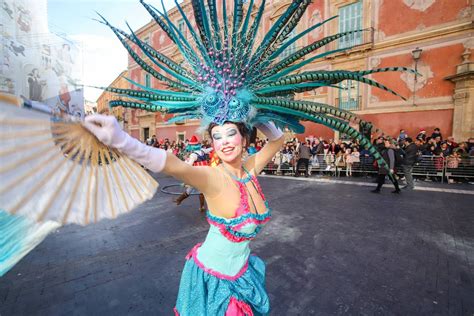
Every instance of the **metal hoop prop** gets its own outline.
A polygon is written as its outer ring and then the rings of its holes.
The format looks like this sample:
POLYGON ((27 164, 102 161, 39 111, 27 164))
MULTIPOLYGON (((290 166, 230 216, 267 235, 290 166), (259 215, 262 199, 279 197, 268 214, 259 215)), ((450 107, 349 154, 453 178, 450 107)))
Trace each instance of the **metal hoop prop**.
MULTIPOLYGON (((163 193, 173 195, 180 195, 184 192, 185 188, 186 187, 182 184, 170 184, 172 185, 167 185, 162 187, 160 191, 163 193), (174 190, 170 188, 175 188, 173 187, 178 187, 181 189, 179 190, 174 190)), ((199 191, 194 188, 193 188, 191 193, 189 194, 192 195, 199 195, 200 193, 199 191)))

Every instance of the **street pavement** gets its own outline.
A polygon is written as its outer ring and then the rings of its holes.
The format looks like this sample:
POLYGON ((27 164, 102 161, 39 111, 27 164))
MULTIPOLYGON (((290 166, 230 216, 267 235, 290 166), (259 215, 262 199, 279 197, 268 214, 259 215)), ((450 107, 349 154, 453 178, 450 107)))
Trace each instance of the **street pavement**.
MULTIPOLYGON (((389 185, 383 188, 381 194, 370 193, 371 187, 342 183, 307 181, 303 179, 260 177, 260 183, 273 211, 273 218, 251 245, 254 253, 267 263, 267 288, 272 306, 271 315, 474 315, 474 195, 426 191, 408 191, 399 195, 391 194, 389 185)), ((107 220, 85 227, 71 225, 63 227, 51 235, 0 280, 0 315, 172 315, 185 255, 195 244, 204 240, 208 227, 204 214, 198 213, 198 197, 191 197, 178 207, 172 203, 173 196, 157 192, 154 198, 132 212, 114 220, 107 220)), ((171 178, 159 175, 158 180, 162 186, 176 182, 171 178)))

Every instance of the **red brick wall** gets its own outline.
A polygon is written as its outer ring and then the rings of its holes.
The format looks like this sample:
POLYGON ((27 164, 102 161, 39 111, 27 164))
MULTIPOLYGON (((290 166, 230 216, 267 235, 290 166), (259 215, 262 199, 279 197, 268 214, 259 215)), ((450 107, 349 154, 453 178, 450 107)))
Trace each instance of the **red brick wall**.
MULTIPOLYGON (((157 139, 163 139, 167 138, 171 140, 176 140, 177 136, 176 133, 179 132, 186 132, 185 138, 190 139, 193 134, 197 134, 196 130, 200 127, 198 126, 188 126, 182 125, 170 124, 169 126, 157 128, 156 133, 157 139)), ((200 140, 200 135, 197 135, 200 140)))
POLYGON ((452 128, 453 110, 448 109, 446 110, 425 111, 390 113, 372 114, 360 115, 364 120, 372 122, 372 124, 383 131, 387 135, 395 137, 399 135, 400 129, 404 129, 410 137, 415 137, 421 129, 425 129, 430 135, 434 128, 439 127, 444 137, 450 136, 452 132, 452 128))
POLYGON ((312 135, 315 137, 322 137, 327 140, 327 139, 334 138, 334 131, 331 129, 322 125, 311 122, 302 122, 302 123, 305 127, 305 131, 303 134, 299 134, 297 135, 298 139, 302 140, 306 137, 312 135))
MULTIPOLYGON (((314 1, 308 8, 306 13, 303 18, 307 18, 308 28, 328 18, 324 16, 324 1, 314 1), (320 21, 317 20, 312 16, 317 14, 319 11, 320 21)), ((329 24, 325 24, 325 25, 318 28, 312 31, 306 36, 309 44, 324 37, 323 29, 329 24)))
MULTIPOLYGON (((444 137, 450 136, 452 132, 452 128, 453 110, 448 109, 446 110, 423 111, 409 112, 370 114, 361 115, 362 119, 371 122, 376 127, 382 130, 385 134, 394 137, 398 136, 400 129, 404 129, 410 137, 415 137, 421 129, 425 129, 430 135, 434 128, 439 127, 444 137)), ((302 122, 305 127, 305 133, 297 135, 298 139, 302 140, 306 137, 312 135, 316 137, 322 137, 327 140, 334 137, 334 131, 322 125, 310 122, 302 122)))
POLYGON ((130 131, 130 135, 135 138, 139 140, 140 140, 140 133, 139 129, 134 129, 130 131))
MULTIPOLYGON (((141 68, 135 68, 129 71, 130 75, 130 79, 138 83, 143 84, 143 77, 142 73, 143 73, 141 68)), ((139 88, 134 85, 130 84, 131 85, 131 89, 137 89, 139 88)))
POLYGON ((383 32, 386 36, 394 35, 415 30, 420 26, 427 27, 454 21, 459 18, 463 10, 470 6, 470 1, 466 0, 437 0, 428 8, 424 11, 415 10, 406 5, 403 0, 392 0, 388 1, 383 1, 379 13, 379 30, 383 32))
MULTIPOLYGON (((422 88, 416 91, 417 98, 430 98, 453 95, 454 90, 454 84, 444 78, 455 73, 457 64, 461 63, 461 55, 465 47, 461 44, 454 45, 430 49, 424 49, 419 62, 419 66, 428 65, 433 75, 422 88)), ((373 74, 372 78, 380 83, 385 85, 407 98, 412 97, 412 93, 408 88, 406 84, 401 78, 401 73, 397 72, 391 72, 387 73, 373 74)), ((377 68, 395 66, 405 66, 413 68, 413 59, 410 52, 405 54, 383 58, 377 68)), ((385 91, 376 88, 372 88, 372 95, 376 96, 381 101, 399 100, 399 98, 385 91)))

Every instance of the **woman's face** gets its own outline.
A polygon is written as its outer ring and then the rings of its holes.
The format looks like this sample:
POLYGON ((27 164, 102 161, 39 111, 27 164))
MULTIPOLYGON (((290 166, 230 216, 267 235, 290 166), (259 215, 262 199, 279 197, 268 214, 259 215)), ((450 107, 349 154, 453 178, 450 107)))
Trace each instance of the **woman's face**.
POLYGON ((221 161, 229 163, 241 158, 244 147, 245 140, 240 133, 238 128, 235 124, 231 123, 225 123, 224 125, 212 127, 211 134, 214 149, 221 161))

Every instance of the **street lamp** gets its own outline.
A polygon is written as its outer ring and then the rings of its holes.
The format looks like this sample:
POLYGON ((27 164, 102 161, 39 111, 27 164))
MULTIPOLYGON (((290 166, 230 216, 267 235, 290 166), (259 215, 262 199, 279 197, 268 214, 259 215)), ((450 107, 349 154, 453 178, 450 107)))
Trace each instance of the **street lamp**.
POLYGON ((415 62, 415 69, 414 80, 413 99, 413 106, 416 106, 415 102, 416 92, 416 86, 418 78, 418 71, 417 67, 418 61, 421 57, 421 54, 423 50, 418 47, 411 52, 413 58, 415 62))

